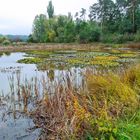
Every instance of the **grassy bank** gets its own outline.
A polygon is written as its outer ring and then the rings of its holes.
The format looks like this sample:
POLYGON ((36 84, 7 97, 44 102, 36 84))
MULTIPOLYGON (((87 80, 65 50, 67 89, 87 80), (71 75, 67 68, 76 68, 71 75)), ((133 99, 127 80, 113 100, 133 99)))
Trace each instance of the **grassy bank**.
POLYGON ((95 75, 89 73, 85 74, 85 80, 82 85, 81 90, 75 90, 72 86, 68 76, 67 79, 66 86, 58 85, 55 89, 55 94, 52 96, 46 95, 34 113, 32 114, 37 127, 42 128, 42 133, 41 138, 52 139, 75 140, 79 139, 88 140, 131 140, 136 140, 140 139, 140 125, 139 127, 140 119, 139 101, 140 87, 140 65, 136 65, 128 69, 121 73, 116 74, 114 73, 95 75))
POLYGON ((14 52, 23 51, 40 50, 97 50, 103 48, 125 48, 140 49, 140 43, 130 43, 118 44, 98 43, 85 44, 69 43, 52 43, 48 44, 42 43, 27 43, 23 45, 21 44, 19 44, 3 46, 1 44, 0 48, 0 52, 14 52))

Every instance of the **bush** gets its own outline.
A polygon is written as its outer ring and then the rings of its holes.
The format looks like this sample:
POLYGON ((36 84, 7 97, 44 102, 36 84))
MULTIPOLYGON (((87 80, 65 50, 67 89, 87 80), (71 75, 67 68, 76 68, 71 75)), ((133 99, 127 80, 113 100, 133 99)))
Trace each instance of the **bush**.
POLYGON ((124 42, 130 41, 134 41, 134 34, 129 34, 127 33, 123 35, 123 38, 124 42))
POLYGON ((4 40, 6 40, 6 37, 2 37, 4 36, 0 37, 0 43, 3 43, 4 40))
POLYGON ((140 31, 138 32, 134 35, 134 41, 136 42, 140 42, 140 31))
POLYGON ((96 24, 92 23, 87 23, 82 27, 84 28, 81 27, 79 35, 80 42, 85 43, 92 42, 96 42, 100 40, 101 33, 100 30, 96 24))
POLYGON ((104 35, 104 33, 101 38, 101 41, 104 43, 123 43, 124 39, 123 41, 123 35, 119 34, 108 34, 104 35))
POLYGON ((97 27, 95 27, 91 29, 91 31, 90 35, 91 35, 89 40, 90 42, 94 42, 95 40, 95 42, 100 41, 101 32, 99 28, 97 27))
POLYGON ((101 39, 102 42, 105 43, 114 43, 119 44, 124 43, 130 41, 134 41, 134 35, 132 34, 106 34, 108 35, 103 35, 101 39))
POLYGON ((5 40, 1 43, 5 46, 10 45, 11 42, 10 41, 6 39, 7 40, 5 40))
POLYGON ((114 43, 116 43, 120 44, 125 42, 124 38, 123 40, 123 35, 119 34, 115 36, 114 37, 114 43))

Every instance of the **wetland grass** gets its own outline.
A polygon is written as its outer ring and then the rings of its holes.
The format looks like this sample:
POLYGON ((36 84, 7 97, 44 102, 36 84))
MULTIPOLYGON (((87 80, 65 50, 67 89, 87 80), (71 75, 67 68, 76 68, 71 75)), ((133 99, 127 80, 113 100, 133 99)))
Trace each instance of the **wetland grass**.
POLYGON ((84 86, 78 91, 74 90, 70 81, 67 77, 67 86, 59 85, 55 86, 55 94, 52 96, 46 95, 40 103, 37 108, 32 114, 34 120, 37 127, 42 128, 42 133, 40 139, 50 139, 75 140, 80 139, 86 140, 93 139, 100 140, 98 139, 111 140, 139 139, 140 135, 138 123, 140 122, 139 111, 139 85, 140 77, 139 73, 140 65, 136 65, 121 74, 109 73, 105 74, 97 75, 86 74, 84 86))
MULTIPOLYGON (((140 123, 140 110, 139 106, 140 102, 139 98, 140 90, 140 64, 136 65, 129 65, 129 68, 121 70, 117 72, 113 66, 114 72, 110 70, 107 65, 107 72, 105 67, 101 67, 101 71, 98 69, 91 71, 90 69, 85 72, 84 76, 83 81, 78 90, 73 84, 70 77, 65 75, 63 82, 58 82, 54 81, 54 72, 52 69, 48 74, 49 78, 50 76, 50 81, 47 81, 44 75, 40 80, 36 77, 30 81, 26 79, 22 85, 20 82, 20 75, 16 72, 16 78, 13 76, 9 77, 9 81, 11 92, 11 97, 13 104, 13 110, 9 110, 15 118, 18 112, 23 113, 23 112, 34 120, 35 125, 34 129, 41 128, 42 131, 40 135, 40 139, 43 140, 48 139, 53 140, 57 139, 64 140, 93 140, 91 139, 100 140, 100 139, 107 140, 119 140, 140 139, 140 128, 138 124, 140 123), (49 83, 53 82, 53 85, 49 85, 49 83)), ((110 53, 93 52, 89 53, 85 53, 81 52, 77 54, 75 58, 71 57, 69 50, 66 54, 67 56, 60 59, 67 63, 69 61, 68 65, 73 66, 78 63, 87 63, 91 66, 91 62, 95 62, 102 63, 106 66, 106 62, 110 64, 116 62, 121 58, 126 59, 135 58, 137 54, 130 53, 128 54, 117 52, 113 55, 110 53)), ((42 58, 38 57, 33 57, 31 62, 29 59, 27 63, 42 63, 42 58), (35 61, 39 58, 39 62, 35 61)), ((42 51, 40 55, 46 54, 42 51)), ((57 55, 51 53, 50 56, 57 55)), ((55 66, 53 62, 53 69, 55 69, 55 66)), ((63 51, 58 53, 62 55, 63 51)), ((48 59, 48 52, 47 54, 47 59, 48 59)), ((38 56, 40 54, 34 54, 38 56)))

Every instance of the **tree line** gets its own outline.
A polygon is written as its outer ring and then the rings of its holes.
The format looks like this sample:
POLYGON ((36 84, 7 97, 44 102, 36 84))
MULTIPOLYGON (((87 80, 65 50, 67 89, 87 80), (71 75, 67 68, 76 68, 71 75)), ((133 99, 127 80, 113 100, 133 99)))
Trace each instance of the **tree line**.
POLYGON ((47 15, 41 14, 36 16, 33 23, 33 29, 32 33, 29 37, 29 41, 32 42, 46 43, 47 42, 65 43, 76 42, 82 43, 99 42, 120 43, 127 41, 140 41, 140 0, 115 0, 117 1, 111 0, 99 0, 95 3, 89 7, 89 15, 87 15, 87 10, 83 8, 81 8, 80 12, 76 12, 74 16, 70 13, 67 14, 69 15, 54 15, 54 7, 51 0, 49 3, 47 7, 47 15))

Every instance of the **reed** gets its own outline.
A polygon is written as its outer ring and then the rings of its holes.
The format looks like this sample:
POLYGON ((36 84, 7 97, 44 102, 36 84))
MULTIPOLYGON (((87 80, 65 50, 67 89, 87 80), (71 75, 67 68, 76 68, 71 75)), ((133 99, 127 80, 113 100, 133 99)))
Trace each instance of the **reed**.
MULTIPOLYGON (((84 84, 82 84, 81 90, 76 91, 73 87, 69 77, 67 77, 66 81, 67 85, 63 85, 59 84, 55 87, 55 92, 53 95, 45 94, 44 98, 38 105, 37 109, 33 112, 31 116, 32 116, 37 127, 42 128, 41 139, 62 139, 66 140, 96 139, 120 139, 121 134, 123 133, 121 128, 122 126, 122 122, 124 123, 124 127, 126 126, 125 131, 126 137, 129 132, 128 126, 125 125, 126 121, 132 120, 139 110, 139 91, 134 87, 139 86, 139 82, 133 83, 133 79, 132 82, 130 74, 131 68, 121 74, 107 73, 108 74, 98 75, 86 74, 84 84)), ((137 82, 140 77, 137 73, 140 66, 138 65, 133 67, 134 71, 133 73, 133 77, 137 77, 137 82)), ((135 133, 133 137, 136 135, 135 133)))

